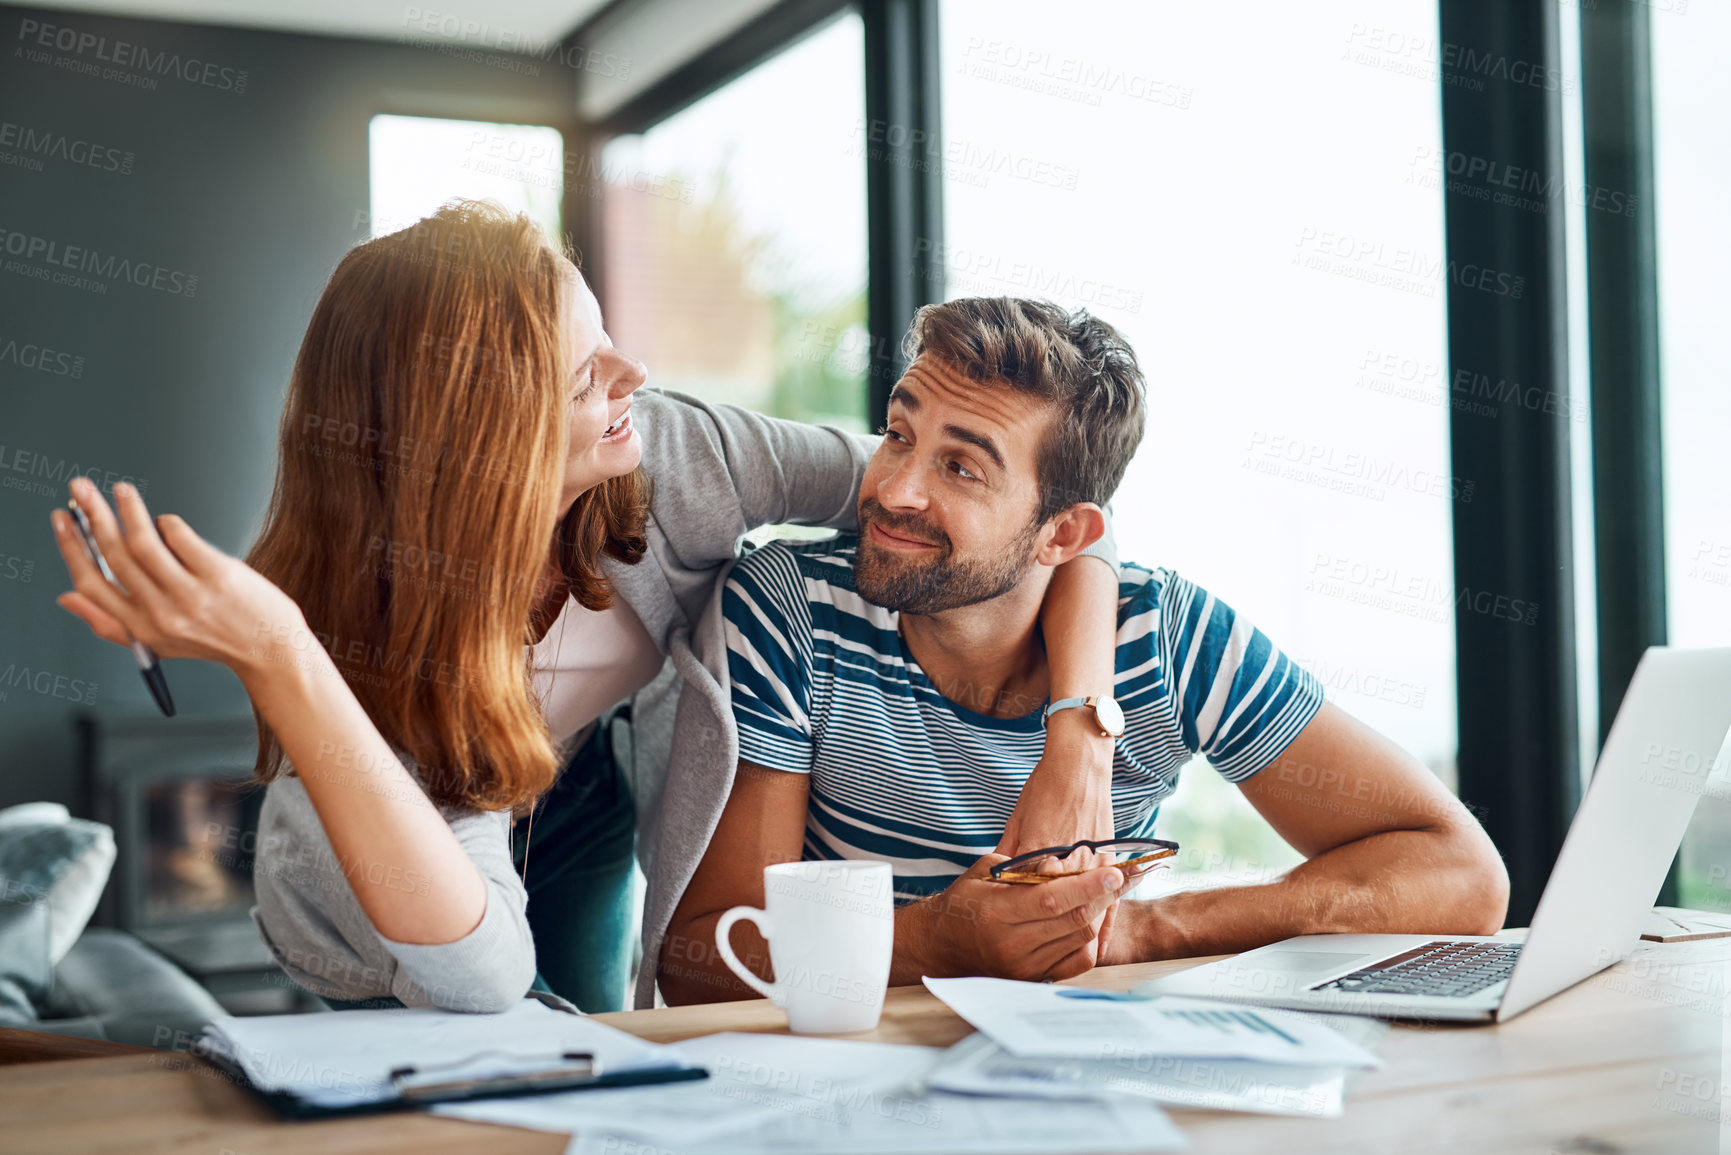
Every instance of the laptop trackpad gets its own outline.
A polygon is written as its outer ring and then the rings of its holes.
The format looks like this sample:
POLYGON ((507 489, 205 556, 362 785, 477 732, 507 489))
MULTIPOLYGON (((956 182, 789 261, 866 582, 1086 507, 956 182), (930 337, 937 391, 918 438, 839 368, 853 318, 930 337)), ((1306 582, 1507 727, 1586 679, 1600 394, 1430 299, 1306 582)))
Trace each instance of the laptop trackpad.
POLYGON ((1298 975, 1306 975, 1342 969, 1358 961, 1373 957, 1359 952, 1344 953, 1336 952, 1285 950, 1271 950, 1256 954, 1254 959, 1241 960, 1241 965, 1254 965, 1255 969, 1265 971, 1275 971, 1298 975))

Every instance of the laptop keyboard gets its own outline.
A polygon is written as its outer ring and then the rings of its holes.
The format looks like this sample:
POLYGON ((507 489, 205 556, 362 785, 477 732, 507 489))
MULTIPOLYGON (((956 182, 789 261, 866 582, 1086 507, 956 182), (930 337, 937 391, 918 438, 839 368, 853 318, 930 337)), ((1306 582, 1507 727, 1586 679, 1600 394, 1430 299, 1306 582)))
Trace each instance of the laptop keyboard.
POLYGON ((1417 996, 1467 997, 1509 977, 1519 954, 1522 943, 1507 943, 1436 940, 1310 989, 1317 990, 1417 996))

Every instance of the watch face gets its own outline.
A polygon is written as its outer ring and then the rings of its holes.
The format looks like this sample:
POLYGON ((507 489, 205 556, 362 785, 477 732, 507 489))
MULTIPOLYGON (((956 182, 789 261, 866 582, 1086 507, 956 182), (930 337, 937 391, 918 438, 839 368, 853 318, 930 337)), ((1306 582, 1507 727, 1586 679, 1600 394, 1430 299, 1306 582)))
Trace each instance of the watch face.
POLYGON ((1101 728, 1114 738, 1121 737, 1125 729, 1125 717, 1119 704, 1112 697, 1101 697, 1096 700, 1095 707, 1096 716, 1101 728))

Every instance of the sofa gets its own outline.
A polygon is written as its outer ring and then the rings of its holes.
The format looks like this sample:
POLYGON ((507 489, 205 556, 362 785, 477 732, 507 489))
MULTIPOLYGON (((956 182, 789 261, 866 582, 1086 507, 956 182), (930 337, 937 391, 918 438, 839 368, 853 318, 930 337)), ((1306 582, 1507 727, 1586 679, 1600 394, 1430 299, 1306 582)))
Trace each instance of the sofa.
POLYGON ((156 1047, 181 1046, 224 1010, 208 992, 167 958, 124 931, 87 927, 114 862, 113 834, 106 825, 73 818, 58 804, 34 803, 0 810, 0 1026, 156 1047))

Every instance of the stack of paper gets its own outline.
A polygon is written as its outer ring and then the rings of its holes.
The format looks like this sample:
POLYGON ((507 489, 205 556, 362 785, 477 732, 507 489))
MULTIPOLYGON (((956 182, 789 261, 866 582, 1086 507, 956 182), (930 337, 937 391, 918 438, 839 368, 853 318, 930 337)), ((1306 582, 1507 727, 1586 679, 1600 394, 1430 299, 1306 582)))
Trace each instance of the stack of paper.
POLYGON ((361 1010, 326 1014, 218 1018, 206 1027, 203 1042, 209 1051, 240 1068, 257 1090, 285 1093, 323 1108, 381 1102, 399 1097, 392 1071, 415 1066, 417 1078, 440 1080, 488 1079, 558 1067, 567 1051, 589 1053, 602 1073, 670 1069, 687 1066, 675 1049, 646 1042, 585 1017, 560 1011, 528 999, 504 1013, 481 1015, 426 1009, 361 1010))
POLYGON ((1387 1025, 1364 1017, 1278 1011, 1200 999, 1144 996, 996 979, 926 979, 927 988, 982 1032, 949 1050, 925 1077, 927 1087, 983 1095, 1112 1101, 1127 1097, 1189 1107, 1329 1117, 1341 1114, 1346 1090, 1357 1071, 1381 1064, 1368 1048, 1386 1032, 1387 1025))
POLYGON ((1124 1096, 1113 1102, 1008 1101, 921 1088, 922 1077, 945 1053, 935 1048, 780 1035, 720 1034, 678 1043, 679 1052, 712 1072, 707 1082, 580 1092, 439 1106, 438 1114, 574 1134, 567 1154, 710 1155, 763 1152, 809 1155, 863 1155, 869 1153, 968 1155, 1046 1155, 1053 1152, 1164 1152, 1184 1149, 1184 1138, 1156 1103, 1124 1096))

